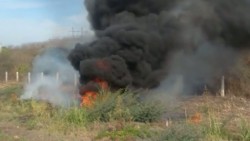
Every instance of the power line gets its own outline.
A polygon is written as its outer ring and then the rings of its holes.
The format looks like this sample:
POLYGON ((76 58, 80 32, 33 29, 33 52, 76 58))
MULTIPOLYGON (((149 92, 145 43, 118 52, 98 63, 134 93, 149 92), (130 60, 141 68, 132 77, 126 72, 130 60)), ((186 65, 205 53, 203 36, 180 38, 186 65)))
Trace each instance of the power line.
POLYGON ((76 36, 81 36, 82 37, 83 36, 85 31, 84 31, 82 26, 80 30, 77 30, 73 27, 72 26, 71 33, 73 38, 78 37, 76 36))

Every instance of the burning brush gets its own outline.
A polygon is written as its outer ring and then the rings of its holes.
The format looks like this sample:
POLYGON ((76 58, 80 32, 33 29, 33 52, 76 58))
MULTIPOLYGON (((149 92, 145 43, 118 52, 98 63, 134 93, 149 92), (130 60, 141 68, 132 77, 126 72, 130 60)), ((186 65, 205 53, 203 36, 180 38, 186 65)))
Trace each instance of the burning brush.
POLYGON ((110 58, 95 59, 83 61, 80 63, 81 71, 81 75, 80 80, 82 85, 80 88, 81 102, 81 106, 91 106, 96 98, 98 94, 98 91, 103 90, 107 90, 110 88, 115 89, 117 88, 124 87, 128 84, 127 82, 127 78, 132 78, 130 77, 123 77, 128 74, 126 71, 127 69, 123 67, 118 66, 120 65, 125 66, 125 63, 119 58, 120 57, 114 56, 110 58), (121 79, 116 79, 118 78, 123 78, 121 79))
POLYGON ((236 1, 230 0, 216 0, 212 1, 204 0, 188 0, 184 1, 162 0, 85 0, 85 5, 88 12, 88 17, 97 38, 93 42, 85 44, 77 44, 70 54, 68 58, 75 69, 79 72, 81 85, 85 85, 80 95, 92 95, 96 95, 96 91, 86 89, 93 83, 98 83, 94 78, 99 78, 108 82, 110 88, 115 89, 130 87, 137 89, 150 89, 162 86, 164 90, 171 84, 180 77, 183 78, 180 93, 193 94, 200 85, 206 84, 215 89, 214 79, 226 73, 232 66, 235 60, 234 50, 249 47, 250 29, 249 19, 250 5, 249 0, 240 0, 236 1))
POLYGON ((94 80, 89 82, 85 85, 80 88, 81 102, 80 106, 82 107, 84 106, 88 107, 92 106, 94 101, 96 100, 98 93, 98 91, 103 90, 108 90, 108 86, 109 87, 107 82, 101 79, 97 78, 95 79, 94 80))

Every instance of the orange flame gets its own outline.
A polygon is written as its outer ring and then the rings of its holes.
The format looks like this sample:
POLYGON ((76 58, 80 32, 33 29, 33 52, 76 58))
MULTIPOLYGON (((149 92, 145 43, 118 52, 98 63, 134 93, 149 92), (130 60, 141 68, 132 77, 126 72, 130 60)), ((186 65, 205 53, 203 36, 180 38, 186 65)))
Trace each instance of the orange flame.
POLYGON ((89 107, 93 105, 94 100, 96 99, 97 93, 92 91, 89 91, 85 92, 83 96, 81 98, 81 102, 80 106, 82 107, 85 106, 89 107))
POLYGON ((202 119, 202 118, 201 114, 197 112, 198 113, 195 113, 192 117, 191 115, 190 122, 196 124, 197 124, 201 123, 202 119))
MULTIPOLYGON (((98 93, 94 91, 86 91, 81 97, 81 102, 80 106, 82 107, 84 106, 88 107, 92 106, 97 97, 98 93)), ((102 90, 107 90, 108 88, 109 87, 107 82, 101 79, 97 78, 93 80, 93 81, 97 83, 102 90)))
POLYGON ((93 80, 95 81, 94 82, 98 83, 101 89, 106 90, 108 89, 108 83, 105 81, 101 79, 97 78, 93 80))

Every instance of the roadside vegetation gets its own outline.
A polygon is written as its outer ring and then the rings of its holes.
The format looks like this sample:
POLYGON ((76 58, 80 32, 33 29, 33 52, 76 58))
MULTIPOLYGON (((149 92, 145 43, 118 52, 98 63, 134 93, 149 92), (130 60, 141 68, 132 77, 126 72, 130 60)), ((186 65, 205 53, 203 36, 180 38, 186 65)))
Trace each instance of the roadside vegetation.
MULTIPOLYGON (((9 123, 29 131, 39 131, 46 132, 50 135, 56 135, 55 140, 79 140, 84 137, 87 140, 117 140, 132 141, 136 140, 181 141, 195 141, 199 140, 206 141, 229 140, 250 141, 250 118, 249 113, 250 107, 250 103, 247 99, 243 98, 232 97, 224 98, 207 95, 196 97, 176 103, 175 111, 174 115, 168 113, 159 102, 150 102, 140 101, 137 96, 128 91, 106 92, 102 92, 95 103, 90 107, 84 107, 80 108, 77 103, 75 106, 67 108, 55 107, 45 102, 31 100, 23 101, 18 98, 22 91, 22 85, 17 85, 4 88, 0 90, 0 126, 4 126, 4 124, 9 123)), ((0 131, 0 139, 16 140, 17 135, 7 134, 3 131, 0 131)), ((18 135, 18 140, 31 140, 22 135, 18 135)), ((36 138, 35 140, 40 140, 36 138)))
MULTIPOLYGON (((246 51, 242 51, 241 56, 236 62, 236 66, 231 68, 229 72, 225 74, 226 84, 226 98, 219 97, 216 93, 205 90, 203 96, 196 96, 189 98, 181 98, 175 101, 174 107, 168 106, 167 101, 162 103, 158 101, 142 101, 137 95, 130 91, 123 90, 119 90, 115 92, 102 91, 95 102, 91 107, 80 107, 78 101, 74 106, 65 108, 61 107, 57 107, 45 102, 33 100, 20 100, 19 98, 23 91, 23 84, 8 85, 0 88, 0 140, 9 141, 41 141, 45 140, 56 141, 68 140, 77 141, 83 140, 86 141, 91 140, 110 141, 133 141, 137 140, 154 141, 231 141, 250 141, 250 86, 250 53, 246 51)), ((45 44, 35 44, 25 45, 21 48, 4 48, 0 56, 0 81, 4 79, 4 72, 9 70, 10 76, 14 76, 16 71, 20 71, 20 79, 24 78, 27 72, 31 71, 32 61, 36 55, 43 51, 44 48, 63 45, 67 42, 70 47, 72 43, 69 38, 64 40, 52 40, 45 44)), ((8 78, 13 80, 16 78, 8 78)))
POLYGON ((76 37, 74 38, 70 37, 58 39, 52 39, 45 42, 31 43, 13 47, 15 46, 4 47, 2 48, 2 52, 0 54, 0 82, 5 80, 5 72, 8 71, 9 75, 9 80, 15 80, 15 76, 16 72, 19 72, 20 78, 20 80, 24 80, 27 76, 27 72, 31 71, 32 66, 32 62, 36 56, 43 52, 45 49, 50 48, 56 47, 67 48, 73 48, 75 44, 79 42, 80 43, 88 41, 91 41, 93 37, 91 36, 89 37, 76 37))

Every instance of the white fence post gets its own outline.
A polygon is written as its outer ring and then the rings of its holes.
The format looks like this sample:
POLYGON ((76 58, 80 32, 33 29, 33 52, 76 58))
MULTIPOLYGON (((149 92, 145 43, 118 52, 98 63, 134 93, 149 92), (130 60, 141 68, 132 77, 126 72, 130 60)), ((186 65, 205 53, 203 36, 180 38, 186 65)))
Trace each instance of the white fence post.
POLYGON ((75 72, 74 79, 74 86, 77 87, 78 82, 77 78, 77 74, 75 72))
POLYGON ((41 80, 44 80, 44 74, 45 73, 41 72, 41 80))
POLYGON ((16 81, 19 82, 19 72, 16 72, 16 81))
POLYGON ((7 84, 8 80, 8 72, 6 70, 5 75, 5 81, 7 84))
POLYGON ((225 77, 223 75, 221 82, 221 94, 220 92, 221 96, 221 97, 225 97, 225 77))
POLYGON ((32 83, 31 82, 31 74, 32 73, 28 72, 28 84, 32 83))
POLYGON ((60 76, 58 71, 56 74, 56 82, 59 83, 59 78, 60 76))

